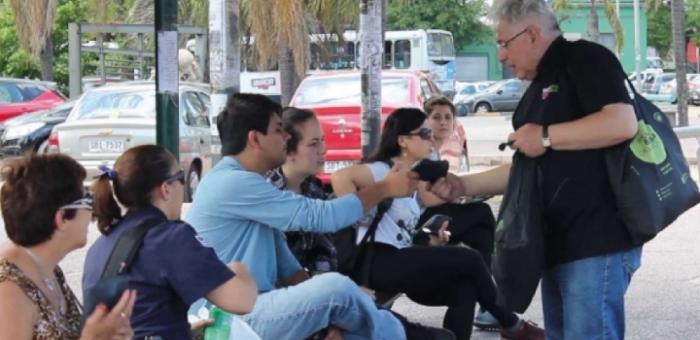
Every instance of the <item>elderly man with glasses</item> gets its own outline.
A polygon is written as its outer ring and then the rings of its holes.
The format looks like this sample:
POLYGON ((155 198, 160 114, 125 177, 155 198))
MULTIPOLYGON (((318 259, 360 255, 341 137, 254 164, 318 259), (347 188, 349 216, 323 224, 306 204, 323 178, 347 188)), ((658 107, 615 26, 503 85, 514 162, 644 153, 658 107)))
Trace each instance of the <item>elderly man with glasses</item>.
MULTIPOLYGON (((536 158, 542 175, 541 193, 545 228, 544 240, 546 267, 541 286, 547 339, 624 339, 624 296, 634 272, 640 265, 641 249, 633 243, 624 224, 617 216, 617 208, 606 172, 604 149, 632 138, 637 130, 637 122, 622 67, 613 53, 601 45, 586 41, 569 42, 563 38, 554 15, 544 0, 503 0, 494 2, 493 15, 499 47, 498 58, 512 69, 518 78, 532 81, 513 115, 514 132, 508 138, 510 146, 517 150, 516 157, 536 158)), ((458 177, 451 174, 431 189, 444 198, 485 194, 502 194, 505 190, 510 170, 510 164, 486 172, 458 177)))

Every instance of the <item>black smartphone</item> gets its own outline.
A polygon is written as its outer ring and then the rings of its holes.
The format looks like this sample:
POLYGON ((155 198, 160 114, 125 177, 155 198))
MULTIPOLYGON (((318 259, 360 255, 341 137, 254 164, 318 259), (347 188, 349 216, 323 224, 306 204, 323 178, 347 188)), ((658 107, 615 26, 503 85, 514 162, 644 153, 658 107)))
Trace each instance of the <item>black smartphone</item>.
POLYGON ((421 228, 422 232, 428 233, 432 235, 436 235, 446 220, 447 221, 451 222, 452 218, 449 216, 441 214, 435 214, 429 219, 425 222, 421 228))
POLYGON ((442 160, 436 160, 424 159, 419 161, 412 166, 411 170, 415 172, 419 175, 419 180, 428 182, 432 184, 436 182, 438 179, 446 176, 448 172, 449 166, 449 162, 442 160))

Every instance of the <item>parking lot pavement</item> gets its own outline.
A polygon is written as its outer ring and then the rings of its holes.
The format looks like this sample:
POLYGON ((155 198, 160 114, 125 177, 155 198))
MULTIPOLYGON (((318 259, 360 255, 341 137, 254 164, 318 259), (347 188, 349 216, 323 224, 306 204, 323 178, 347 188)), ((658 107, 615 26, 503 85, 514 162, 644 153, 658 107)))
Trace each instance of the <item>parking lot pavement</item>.
MULTIPOLYGON (((700 323, 700 254, 700 204, 684 214, 656 238, 644 246, 641 268, 635 273, 626 298, 626 339, 638 340, 661 339, 698 339, 697 330, 700 323)), ((418 306, 403 295, 395 304, 394 309, 414 321, 433 326, 441 326, 445 308, 418 306)), ((539 290, 530 307, 525 314, 525 318, 532 320, 539 324, 544 325, 539 290)), ((480 340, 500 339, 497 333, 474 330, 471 339, 480 340)))
MULTIPOLYGON (((697 339, 697 328, 700 322, 700 260, 700 204, 684 214, 666 230, 644 247, 642 262, 642 266, 635 275, 627 295, 626 321, 627 325, 627 339, 697 339)), ((394 309, 410 319, 427 325, 440 326, 445 307, 428 307, 417 305, 405 297, 401 297, 395 302, 394 309)), ((86 247, 69 255, 60 263, 71 286, 80 299, 82 294, 80 281, 86 247)), ((524 316, 529 319, 543 325, 539 293, 524 316)), ((496 333, 475 330, 471 339, 482 340, 500 339, 496 333)), ((95 226, 90 227, 88 244, 92 243, 99 234, 95 226)), ((4 226, 0 230, 0 243, 6 240, 4 226)), ((491 203, 494 208, 498 204, 497 199, 491 203)), ((188 204, 182 210, 188 209, 188 204)))

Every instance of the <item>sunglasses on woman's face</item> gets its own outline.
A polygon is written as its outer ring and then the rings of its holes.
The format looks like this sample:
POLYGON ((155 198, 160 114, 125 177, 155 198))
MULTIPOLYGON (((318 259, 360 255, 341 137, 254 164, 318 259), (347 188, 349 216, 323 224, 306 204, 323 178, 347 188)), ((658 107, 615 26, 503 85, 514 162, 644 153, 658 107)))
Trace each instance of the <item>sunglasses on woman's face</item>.
POLYGON ((424 127, 417 130, 419 131, 407 133, 406 135, 411 136, 419 136, 421 139, 426 140, 431 140, 433 135, 433 131, 429 128, 424 127))
POLYGON ((60 207, 59 209, 85 209, 92 210, 94 201, 92 196, 90 193, 86 193, 83 197, 79 199, 67 204, 60 207))
POLYGON ((176 173, 167 177, 167 178, 163 181, 167 183, 171 183, 177 181, 178 181, 183 185, 185 185, 185 174, 183 170, 181 170, 176 173))

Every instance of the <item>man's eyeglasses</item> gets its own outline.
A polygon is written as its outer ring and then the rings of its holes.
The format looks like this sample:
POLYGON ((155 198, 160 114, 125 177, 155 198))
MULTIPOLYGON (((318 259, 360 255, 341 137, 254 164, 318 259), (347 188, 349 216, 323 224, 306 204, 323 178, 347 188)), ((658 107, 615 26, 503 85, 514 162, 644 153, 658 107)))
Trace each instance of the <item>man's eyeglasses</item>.
POLYGON ((502 48, 506 49, 511 42, 523 34, 529 29, 527 28, 524 29, 510 38, 502 42, 498 42, 497 44, 502 48))
POLYGON ((415 132, 411 132, 404 135, 411 136, 419 136, 421 139, 426 140, 431 140, 433 135, 433 133, 432 129, 424 127, 415 132))
POLYGON ((83 197, 79 199, 67 204, 60 207, 59 209, 85 209, 92 210, 94 201, 93 198, 90 193, 86 193, 83 197))
POLYGON ((175 181, 179 181, 182 185, 185 185, 185 174, 183 170, 181 170, 176 173, 172 175, 167 177, 164 181, 164 182, 169 183, 171 183, 175 181))

